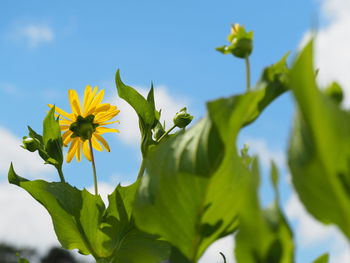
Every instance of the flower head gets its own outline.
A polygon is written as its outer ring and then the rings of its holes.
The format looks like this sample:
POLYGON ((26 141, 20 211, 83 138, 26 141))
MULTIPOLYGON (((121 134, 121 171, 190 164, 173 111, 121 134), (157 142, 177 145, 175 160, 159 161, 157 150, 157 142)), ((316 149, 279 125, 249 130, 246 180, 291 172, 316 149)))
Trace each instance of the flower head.
MULTIPOLYGON (((83 105, 81 105, 79 98, 75 90, 69 90, 68 93, 69 101, 72 109, 72 113, 68 113, 56 106, 55 108, 56 114, 59 118, 60 127, 63 132, 62 139, 64 145, 66 146, 70 145, 67 156, 67 162, 69 162, 73 159, 74 155, 79 163, 81 159, 81 151, 84 155, 91 162, 91 154, 89 146, 89 141, 91 139, 92 147, 99 151, 105 150, 109 152, 110 150, 109 145, 101 135, 108 132, 120 132, 116 129, 108 128, 103 126, 117 122, 119 121, 109 121, 113 118, 120 112, 115 105, 114 107, 108 103, 102 103, 104 95, 104 89, 98 91, 98 87, 94 87, 93 89, 88 85, 85 90, 84 95, 83 105)), ((50 103, 48 107, 54 107, 50 103)))

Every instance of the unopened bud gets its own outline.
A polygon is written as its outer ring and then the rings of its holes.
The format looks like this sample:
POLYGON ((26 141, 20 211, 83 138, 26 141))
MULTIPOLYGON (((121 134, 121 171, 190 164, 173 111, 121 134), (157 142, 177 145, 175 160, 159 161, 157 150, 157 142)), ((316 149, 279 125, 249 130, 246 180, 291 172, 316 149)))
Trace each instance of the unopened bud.
POLYGON ((180 128, 184 128, 189 124, 190 124, 193 119, 193 116, 188 113, 186 108, 187 107, 183 108, 178 112, 176 114, 173 120, 174 121, 174 125, 180 128))
POLYGON ((339 104, 343 101, 343 91, 341 87, 337 82, 332 82, 325 90, 325 94, 335 101, 338 105, 339 104))
POLYGON ((21 146, 25 149, 26 149, 31 152, 34 152, 40 148, 40 141, 38 139, 29 137, 23 137, 23 146, 21 146))
POLYGON ((237 57, 241 58, 245 58, 249 57, 252 52, 253 48, 253 33, 252 31, 248 32, 246 32, 245 28, 242 26, 238 24, 234 24, 231 29, 231 33, 229 35, 227 39, 231 44, 227 46, 223 46, 216 49, 224 54, 228 54, 230 53, 237 57))

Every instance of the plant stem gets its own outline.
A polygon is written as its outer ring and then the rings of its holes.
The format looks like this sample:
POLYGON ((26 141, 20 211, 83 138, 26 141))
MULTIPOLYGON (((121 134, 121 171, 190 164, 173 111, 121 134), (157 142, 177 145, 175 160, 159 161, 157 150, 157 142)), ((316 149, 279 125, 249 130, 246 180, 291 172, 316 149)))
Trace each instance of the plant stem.
POLYGON ((250 89, 250 66, 249 57, 247 57, 245 58, 246 72, 246 91, 249 91, 250 89))
POLYGON ((145 162, 143 157, 141 164, 138 174, 137 180, 138 179, 142 177, 145 170, 145 162))
POLYGON ((223 257, 224 263, 226 263, 226 259, 225 255, 221 252, 218 253, 223 257))
POLYGON ((176 125, 175 125, 172 127, 160 137, 157 141, 158 144, 164 137, 166 137, 175 127, 176 129, 176 125))
POLYGON ((62 183, 65 183, 64 175, 63 174, 62 169, 63 168, 59 167, 56 166, 60 179, 62 183))
POLYGON ((93 150, 91 139, 90 137, 89 141, 89 145, 91 154, 91 159, 93 171, 94 184, 95 194, 97 197, 98 193, 98 188, 97 181, 96 168, 94 159, 93 150))

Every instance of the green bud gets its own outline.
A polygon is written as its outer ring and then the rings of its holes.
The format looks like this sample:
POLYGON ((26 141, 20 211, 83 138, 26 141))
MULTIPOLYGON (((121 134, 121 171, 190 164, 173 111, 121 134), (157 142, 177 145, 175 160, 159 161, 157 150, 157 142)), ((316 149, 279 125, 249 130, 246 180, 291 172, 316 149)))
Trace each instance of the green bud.
POLYGON ((76 137, 80 137, 83 141, 88 140, 90 139, 92 135, 95 131, 98 124, 93 123, 94 117, 96 116, 92 115, 90 115, 86 117, 79 116, 77 117, 76 122, 72 123, 69 128, 73 133, 71 136, 72 138, 76 137))
POLYGON ((217 50, 225 54, 232 54, 237 57, 241 58, 245 58, 249 57, 252 52, 253 48, 253 33, 252 31, 248 32, 246 32, 245 28, 242 26, 238 24, 234 24, 231 29, 231 32, 228 37, 228 40, 231 44, 227 46, 218 47, 217 50))
POLYGON ((173 120, 174 121, 174 125, 180 128, 184 128, 189 124, 190 124, 193 119, 193 116, 188 113, 186 108, 187 107, 183 108, 178 112, 176 114, 173 120))
POLYGON ((337 82, 333 82, 326 88, 324 92, 328 96, 335 102, 338 104, 340 104, 343 100, 344 94, 343 96, 343 91, 341 87, 337 82))
POLYGON ((40 148, 40 142, 39 140, 35 138, 28 137, 24 136, 26 137, 23 137, 23 146, 21 146, 25 149, 26 149, 31 152, 34 152, 40 148))

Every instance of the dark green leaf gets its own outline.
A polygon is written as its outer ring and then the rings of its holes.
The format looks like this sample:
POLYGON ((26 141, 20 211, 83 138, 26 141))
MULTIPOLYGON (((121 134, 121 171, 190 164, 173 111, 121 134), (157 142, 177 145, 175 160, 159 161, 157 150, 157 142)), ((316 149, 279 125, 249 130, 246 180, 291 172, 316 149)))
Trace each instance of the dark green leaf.
POLYGON ((299 55, 290 73, 290 84, 299 109, 298 115, 295 122, 289 148, 289 165, 291 170, 293 183, 300 199, 311 214, 323 223, 332 223, 337 225, 349 239, 350 237, 350 122, 350 114, 342 109, 329 97, 317 89, 313 64, 313 45, 311 41, 299 55))
POLYGON ((49 157, 46 161, 56 166, 57 167, 61 167, 63 160, 62 145, 61 132, 58 121, 54 118, 55 107, 52 107, 47 115, 44 120, 43 125, 43 133, 42 140, 45 146, 45 149, 49 157))

